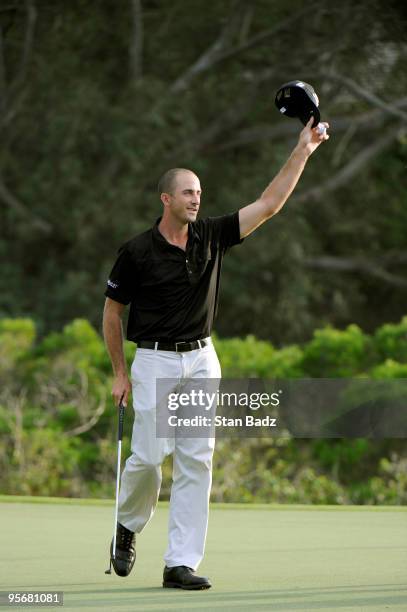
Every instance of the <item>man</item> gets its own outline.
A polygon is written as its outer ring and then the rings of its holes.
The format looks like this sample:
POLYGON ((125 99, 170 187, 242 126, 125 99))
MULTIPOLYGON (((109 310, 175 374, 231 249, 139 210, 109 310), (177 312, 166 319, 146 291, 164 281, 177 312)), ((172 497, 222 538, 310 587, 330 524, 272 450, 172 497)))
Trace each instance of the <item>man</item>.
POLYGON ((171 490, 168 545, 164 558, 165 562, 163 586, 187 589, 206 589, 212 585, 207 578, 194 575, 204 555, 212 472, 213 438, 157 438, 155 417, 157 378, 185 380, 195 378, 220 378, 220 367, 210 336, 217 305, 222 258, 228 248, 241 243, 243 239, 280 210, 295 187, 311 154, 329 135, 312 128, 312 117, 301 133, 297 144, 287 162, 258 199, 236 212, 218 217, 197 220, 201 195, 200 180, 191 170, 177 168, 169 171, 160 179, 159 192, 164 212, 152 229, 128 241, 122 246, 108 281, 103 322, 104 337, 111 358, 114 374, 112 394, 117 406, 121 399, 126 406, 131 389, 135 413, 131 445, 132 455, 127 459, 121 480, 116 548, 113 566, 119 576, 128 576, 135 560, 135 534, 142 531, 155 510, 161 483, 161 465, 166 455, 173 453, 173 482, 171 490), (138 344, 131 370, 132 386, 129 380, 123 350, 122 316, 125 306, 131 304, 126 337, 138 344))

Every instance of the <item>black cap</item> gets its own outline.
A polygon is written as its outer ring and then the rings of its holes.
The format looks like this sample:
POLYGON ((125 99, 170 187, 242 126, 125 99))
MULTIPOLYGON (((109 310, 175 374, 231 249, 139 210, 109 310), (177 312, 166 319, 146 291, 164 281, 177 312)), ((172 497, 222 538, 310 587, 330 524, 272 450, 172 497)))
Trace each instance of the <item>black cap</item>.
POLYGON ((320 121, 319 100, 314 88, 309 84, 303 81, 295 80, 282 85, 277 92, 275 99, 275 104, 281 113, 289 117, 298 117, 305 126, 313 115, 314 121, 312 127, 316 127, 320 121))

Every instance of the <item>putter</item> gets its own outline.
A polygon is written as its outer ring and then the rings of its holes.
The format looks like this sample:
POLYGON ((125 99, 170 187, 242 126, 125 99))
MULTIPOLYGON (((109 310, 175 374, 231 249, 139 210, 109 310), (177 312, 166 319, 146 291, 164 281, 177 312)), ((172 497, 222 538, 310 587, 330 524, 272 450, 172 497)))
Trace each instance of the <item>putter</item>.
POLYGON ((122 402, 122 398, 119 404, 119 412, 118 435, 118 447, 117 464, 116 487, 115 511, 114 520, 113 540, 112 555, 111 553, 109 568, 105 572, 105 574, 112 574, 112 562, 115 558, 116 542, 117 527, 118 511, 118 499, 119 495, 120 475, 121 453, 121 448, 123 431, 124 413, 125 407, 122 402))

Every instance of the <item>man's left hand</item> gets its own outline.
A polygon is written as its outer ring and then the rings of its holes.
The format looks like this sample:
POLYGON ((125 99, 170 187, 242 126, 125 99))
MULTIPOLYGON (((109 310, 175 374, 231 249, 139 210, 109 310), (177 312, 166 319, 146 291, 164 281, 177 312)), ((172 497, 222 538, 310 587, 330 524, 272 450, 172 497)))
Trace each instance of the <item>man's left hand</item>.
POLYGON ((314 128, 311 127, 315 118, 311 117, 308 123, 303 129, 300 134, 298 144, 304 147, 310 156, 320 144, 325 141, 329 139, 329 135, 327 133, 327 129, 329 128, 329 124, 326 122, 321 122, 314 128), (320 130, 322 125, 326 130, 320 130))

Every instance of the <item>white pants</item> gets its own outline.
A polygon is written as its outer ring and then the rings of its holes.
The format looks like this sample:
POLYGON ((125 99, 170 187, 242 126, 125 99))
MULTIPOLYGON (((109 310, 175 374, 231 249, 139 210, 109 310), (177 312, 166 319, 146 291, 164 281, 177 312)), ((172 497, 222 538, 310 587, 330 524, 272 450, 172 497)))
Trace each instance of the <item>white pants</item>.
POLYGON ((156 434, 156 378, 168 378, 186 380, 193 378, 221 378, 221 372, 218 357, 210 339, 206 340, 210 343, 203 348, 181 353, 148 349, 137 349, 131 370, 133 403, 135 414, 131 445, 132 454, 127 460, 121 478, 118 521, 133 532, 140 533, 153 515, 158 499, 162 479, 161 464, 166 456, 173 453, 173 480, 170 499, 168 546, 164 556, 165 564, 169 567, 184 565, 196 570, 203 557, 208 523, 209 500, 212 477, 212 459, 215 442, 213 437, 199 438, 158 438, 156 434))

